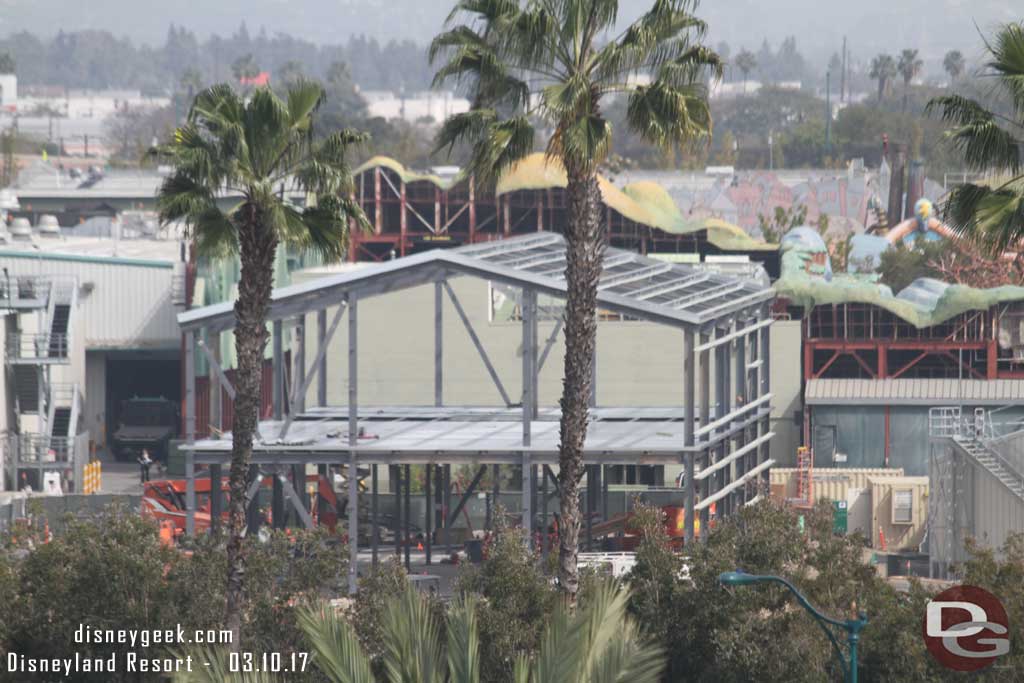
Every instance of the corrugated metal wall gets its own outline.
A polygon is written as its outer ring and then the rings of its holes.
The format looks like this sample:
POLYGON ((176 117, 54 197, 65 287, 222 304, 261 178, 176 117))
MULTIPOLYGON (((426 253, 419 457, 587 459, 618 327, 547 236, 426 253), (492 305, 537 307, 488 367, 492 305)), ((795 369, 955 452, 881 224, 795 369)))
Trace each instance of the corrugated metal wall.
MULTIPOLYGON (((196 404, 197 408, 196 431, 197 438, 202 438, 210 435, 210 405, 211 397, 209 377, 201 376, 196 378, 196 404)), ((260 419, 271 419, 273 412, 273 366, 271 361, 264 362, 261 390, 261 404, 260 419)), ((222 413, 221 431, 230 431, 233 418, 233 402, 224 388, 220 387, 222 393, 221 397, 222 413)), ((227 370, 224 375, 234 385, 235 370, 227 370)), ((182 419, 182 434, 185 434, 184 415, 184 401, 182 401, 181 411, 182 419)), ((286 354, 285 361, 287 368, 288 364, 288 354, 286 354)))
MULTIPOLYGON (((832 440, 834 435, 838 451, 847 455, 847 460, 839 466, 846 468, 862 468, 883 467, 885 463, 885 406, 837 406, 813 406, 811 410, 812 438, 815 455, 815 467, 825 468, 832 467, 832 440)), ((923 406, 890 406, 889 411, 889 467, 903 468, 908 476, 927 476, 929 455, 928 408, 923 406)), ((1016 406, 999 411, 999 420, 1006 422, 1019 421, 1024 413, 1024 406, 1016 406)), ((974 406, 964 406, 964 415, 973 412, 974 406)), ((1024 442, 1021 443, 1021 461, 1024 465, 1024 442)))
POLYGON ((171 301, 173 263, 147 265, 49 258, 41 253, 38 258, 0 257, 0 267, 6 267, 12 275, 61 275, 77 277, 80 287, 79 303, 81 314, 76 321, 79 330, 84 330, 84 340, 88 348, 144 349, 149 348, 176 348, 181 340, 176 320, 176 310, 171 301))
MULTIPOLYGON (((815 500, 825 498, 831 501, 846 500, 848 489, 853 488, 865 489, 870 487, 869 479, 873 477, 902 477, 906 473, 901 469, 871 468, 823 468, 812 470, 812 494, 815 500)), ((786 498, 796 498, 797 492, 796 468, 771 468, 770 482, 771 488, 782 487, 786 498)))

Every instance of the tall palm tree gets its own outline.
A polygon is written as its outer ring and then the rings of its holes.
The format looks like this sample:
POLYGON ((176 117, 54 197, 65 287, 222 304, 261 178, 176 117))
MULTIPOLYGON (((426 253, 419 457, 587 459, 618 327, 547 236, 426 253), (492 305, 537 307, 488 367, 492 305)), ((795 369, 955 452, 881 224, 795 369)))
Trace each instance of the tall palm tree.
POLYGON ((896 62, 892 56, 884 54, 880 54, 872 59, 869 77, 878 81, 878 102, 880 103, 888 90, 891 80, 897 75, 896 62))
POLYGON ((959 50, 951 50, 945 54, 943 62, 943 67, 953 82, 957 81, 966 69, 966 65, 965 60, 962 54, 959 50))
POLYGON ((350 148, 364 137, 353 130, 341 130, 315 143, 313 135, 314 116, 324 97, 321 85, 303 80, 290 88, 284 101, 267 88, 257 88, 246 101, 228 85, 215 85, 196 96, 185 125, 176 130, 173 142, 159 150, 173 162, 176 170, 164 180, 157 198, 161 221, 184 221, 200 252, 216 256, 237 253, 242 265, 235 308, 236 390, 233 419, 227 556, 228 560, 226 624, 234 634, 233 646, 238 647, 243 605, 245 503, 248 474, 260 403, 263 359, 268 336, 266 326, 277 247, 281 244, 319 252, 327 261, 341 258, 347 251, 350 220, 366 227, 368 222, 348 195, 353 188, 347 158, 350 148), (290 187, 304 190, 315 200, 302 211, 285 201, 283 190, 290 187), (240 200, 227 210, 221 210, 216 198, 226 191, 240 200))
POLYGON ((918 50, 914 49, 904 49, 900 55, 897 68, 903 79, 904 85, 902 110, 905 112, 907 108, 909 91, 911 81, 919 74, 923 65, 922 61, 918 56, 918 50))
POLYGON ((991 175, 996 180, 983 184, 966 183, 951 190, 944 206, 945 219, 953 229, 972 239, 994 257, 1007 251, 1024 251, 1024 91, 1024 23, 1011 23, 1001 27, 986 45, 988 74, 996 89, 1010 104, 1005 114, 989 110, 979 102, 959 95, 948 95, 930 100, 927 112, 938 112, 952 127, 945 135, 962 154, 969 169, 991 175))
POLYGON ((700 43, 707 25, 692 15, 696 0, 656 0, 650 10, 617 35, 609 35, 616 22, 619 0, 531 0, 523 5, 517 0, 458 0, 443 32, 433 40, 430 51, 432 61, 444 54, 445 60, 436 75, 435 83, 453 80, 464 83, 471 92, 472 110, 447 119, 437 138, 438 149, 450 148, 462 140, 472 145, 468 168, 481 182, 489 182, 535 149, 535 124, 553 130, 545 148, 550 161, 564 167, 567 177, 565 353, 563 391, 561 399, 559 477, 561 509, 558 581, 572 601, 578 589, 577 556, 580 524, 579 495, 595 347, 597 288, 606 242, 596 170, 611 149, 613 128, 602 112, 602 100, 615 93, 627 97, 627 125, 648 141, 667 147, 690 143, 711 133, 711 119, 704 82, 708 69, 721 78, 722 63, 715 53, 700 43))
MULTIPOLYGON (((628 681, 632 683, 657 683, 666 664, 662 649, 645 641, 627 611, 628 593, 611 583, 598 584, 584 609, 573 615, 562 605, 546 626, 539 652, 533 657, 522 656, 515 662, 515 683, 589 683, 593 681, 628 681)), ((381 666, 386 683, 478 683, 480 679, 480 653, 475 596, 462 596, 448 610, 444 620, 444 644, 441 637, 440 621, 429 602, 409 587, 403 593, 387 599, 382 622, 381 666)), ((311 662, 331 683, 374 683, 371 659, 362 649, 351 623, 329 607, 301 611, 299 621, 313 655, 311 662)), ((210 663, 175 676, 174 683, 275 683, 281 679, 268 673, 233 674, 222 652, 207 650, 194 651, 192 660, 210 663)))
POLYGON ((737 56, 735 62, 736 66, 741 72, 743 76, 743 93, 745 94, 746 87, 749 73, 757 67, 757 60, 754 54, 747 49, 743 49, 737 56))

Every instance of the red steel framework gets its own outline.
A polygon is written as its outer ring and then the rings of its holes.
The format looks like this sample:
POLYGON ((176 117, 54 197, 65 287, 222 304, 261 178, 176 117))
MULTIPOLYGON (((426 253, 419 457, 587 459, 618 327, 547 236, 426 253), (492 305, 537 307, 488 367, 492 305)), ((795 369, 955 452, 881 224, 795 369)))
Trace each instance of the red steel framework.
MULTIPOLYGON (((374 166, 366 169, 355 177, 355 197, 372 224, 372 233, 353 233, 349 253, 349 261, 383 261, 433 248, 475 243, 546 230, 561 232, 565 222, 566 203, 564 189, 558 187, 510 191, 499 195, 478 190, 472 177, 444 189, 430 180, 418 179, 406 182, 399 173, 385 166, 374 166)), ((730 253, 709 244, 705 229, 685 234, 675 234, 631 220, 607 205, 605 209, 609 245, 641 253, 730 253)))
POLYGON ((868 303, 841 303, 817 306, 802 318, 803 360, 803 376, 805 380, 820 378, 866 378, 870 379, 911 378, 1024 379, 1024 367, 1014 363, 1009 350, 1000 349, 997 340, 1001 319, 1011 307, 1004 304, 984 310, 966 311, 932 327, 918 328, 886 309, 868 303))

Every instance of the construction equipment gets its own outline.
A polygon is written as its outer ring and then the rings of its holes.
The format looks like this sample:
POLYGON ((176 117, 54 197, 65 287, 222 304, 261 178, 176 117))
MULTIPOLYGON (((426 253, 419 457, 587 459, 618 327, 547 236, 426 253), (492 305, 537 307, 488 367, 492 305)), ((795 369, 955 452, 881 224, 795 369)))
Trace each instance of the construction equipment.
MULTIPOLYGON (((182 479, 149 481, 145 483, 140 511, 143 517, 152 518, 160 524, 161 529, 172 528, 174 537, 184 533, 186 523, 186 481, 182 479)), ((313 519, 333 531, 344 514, 344 500, 340 510, 337 498, 329 479, 316 475, 307 475, 307 486, 314 486, 317 494, 312 497, 313 519)), ((209 531, 211 523, 211 513, 210 478, 195 479, 196 512, 195 517, 195 530, 197 534, 209 531)), ((229 481, 226 477, 221 479, 221 493, 224 499, 223 511, 221 515, 222 525, 228 522, 229 481)), ((273 485, 273 474, 262 477, 261 487, 270 489, 273 485)))

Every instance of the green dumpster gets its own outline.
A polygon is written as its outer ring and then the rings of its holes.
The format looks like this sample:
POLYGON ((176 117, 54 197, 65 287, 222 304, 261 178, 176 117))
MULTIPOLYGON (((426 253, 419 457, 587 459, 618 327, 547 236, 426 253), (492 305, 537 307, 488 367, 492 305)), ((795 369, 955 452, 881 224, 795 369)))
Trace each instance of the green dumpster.
POLYGON ((848 512, 847 501, 834 501, 833 504, 834 511, 833 516, 833 527, 834 533, 846 535, 848 528, 848 512))

